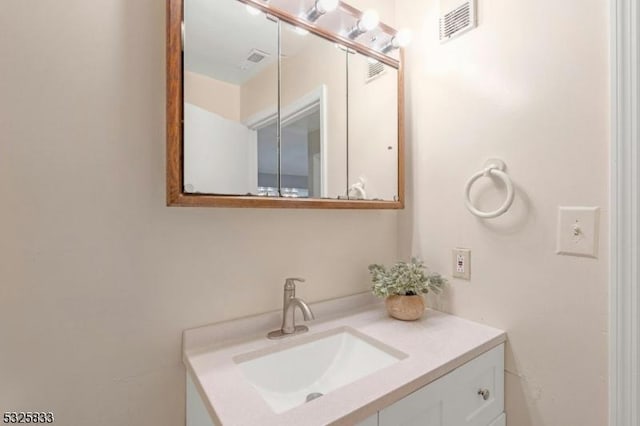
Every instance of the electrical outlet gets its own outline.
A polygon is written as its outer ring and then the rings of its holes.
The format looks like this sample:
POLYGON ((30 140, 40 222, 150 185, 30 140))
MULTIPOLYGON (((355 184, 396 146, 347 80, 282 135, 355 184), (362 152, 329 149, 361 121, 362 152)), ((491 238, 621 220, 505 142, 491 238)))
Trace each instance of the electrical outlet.
POLYGON ((458 248, 453 250, 453 277, 462 279, 466 280, 470 280, 470 249, 458 248))

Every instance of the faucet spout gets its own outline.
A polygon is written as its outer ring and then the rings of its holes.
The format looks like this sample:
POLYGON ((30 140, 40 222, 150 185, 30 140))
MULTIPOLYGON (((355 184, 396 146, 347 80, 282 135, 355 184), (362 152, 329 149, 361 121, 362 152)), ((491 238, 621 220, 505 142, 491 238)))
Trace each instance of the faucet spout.
POLYGON ((300 309, 306 322, 316 318, 307 303, 301 299, 295 296, 295 281, 305 281, 301 279, 287 279, 284 287, 283 314, 281 329, 270 332, 267 337, 271 339, 276 339, 308 331, 308 327, 303 325, 296 326, 295 321, 295 315, 296 307, 300 309))
MULTIPOLYGON (((296 308, 300 308, 300 309, 306 322, 315 318, 314 315, 308 305, 302 300, 296 297, 291 297, 288 301, 284 309, 283 321, 281 329, 284 334, 292 334, 296 332, 295 317, 295 312, 296 308)), ((306 327, 299 326, 298 328, 306 330, 306 327)))
POLYGON ((294 311, 296 306, 299 307, 303 315, 304 321, 308 321, 316 319, 313 313, 307 303, 302 300, 298 298, 292 298, 289 303, 289 305, 294 311))

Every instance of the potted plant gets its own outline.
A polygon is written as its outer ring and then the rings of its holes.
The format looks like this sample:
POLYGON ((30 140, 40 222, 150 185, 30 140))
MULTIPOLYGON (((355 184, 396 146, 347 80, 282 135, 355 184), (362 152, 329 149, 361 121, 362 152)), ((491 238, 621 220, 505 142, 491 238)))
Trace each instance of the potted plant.
POLYGON ((417 320, 423 316, 425 308, 423 295, 431 292, 439 294, 448 281, 438 273, 429 273, 421 260, 413 257, 410 262, 401 261, 388 269, 384 265, 373 264, 368 267, 373 283, 372 290, 375 296, 386 298, 385 305, 390 316, 402 320, 417 320))

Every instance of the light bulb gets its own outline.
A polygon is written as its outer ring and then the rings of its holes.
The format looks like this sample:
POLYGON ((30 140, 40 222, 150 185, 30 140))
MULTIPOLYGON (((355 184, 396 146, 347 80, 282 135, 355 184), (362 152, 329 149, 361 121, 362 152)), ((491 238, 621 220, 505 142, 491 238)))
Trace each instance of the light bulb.
POLYGON ((339 0, 316 0, 312 8, 306 12, 306 19, 311 22, 315 22, 321 16, 336 9, 339 4, 339 0))
POLYGON ((408 46, 412 40, 412 34, 410 30, 406 29, 400 29, 393 38, 392 44, 395 48, 404 47, 408 46))
POLYGON ((334 10, 338 7, 339 1, 340 0, 316 0, 316 7, 321 14, 322 14, 333 11, 334 10))
POLYGON ((249 4, 247 4, 246 7, 247 12, 251 15, 256 16, 260 14, 261 13, 258 9, 254 7, 249 4))
POLYGON ((363 32, 370 31, 376 27, 379 23, 379 17, 378 13, 374 10, 371 9, 364 12, 362 16, 358 22, 358 26, 363 32))

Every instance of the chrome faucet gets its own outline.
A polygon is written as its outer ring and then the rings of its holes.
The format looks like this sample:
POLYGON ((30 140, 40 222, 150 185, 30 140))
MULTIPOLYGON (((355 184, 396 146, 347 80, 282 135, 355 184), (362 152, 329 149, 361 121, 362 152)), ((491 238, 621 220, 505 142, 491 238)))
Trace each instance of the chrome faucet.
POLYGON ((308 327, 303 325, 295 325, 295 309, 299 307, 302 312, 305 321, 313 320, 314 316, 308 305, 302 300, 295 296, 296 285, 295 282, 305 282, 305 280, 300 278, 287 278, 284 287, 283 310, 283 317, 281 329, 270 332, 267 337, 270 339, 279 339, 291 335, 303 333, 308 331, 308 327))

